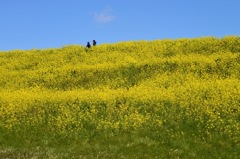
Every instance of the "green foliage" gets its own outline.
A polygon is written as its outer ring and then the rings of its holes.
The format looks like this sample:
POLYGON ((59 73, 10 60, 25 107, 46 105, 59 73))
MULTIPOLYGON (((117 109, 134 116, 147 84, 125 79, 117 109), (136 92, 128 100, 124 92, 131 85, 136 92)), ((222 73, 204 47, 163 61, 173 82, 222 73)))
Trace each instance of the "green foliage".
POLYGON ((140 158, 240 158, 240 152, 240 63, 240 37, 231 36, 219 39, 210 37, 191 39, 122 42, 115 44, 104 44, 88 49, 81 46, 68 46, 57 49, 36 50, 0 52, 0 157, 7 158, 140 158))

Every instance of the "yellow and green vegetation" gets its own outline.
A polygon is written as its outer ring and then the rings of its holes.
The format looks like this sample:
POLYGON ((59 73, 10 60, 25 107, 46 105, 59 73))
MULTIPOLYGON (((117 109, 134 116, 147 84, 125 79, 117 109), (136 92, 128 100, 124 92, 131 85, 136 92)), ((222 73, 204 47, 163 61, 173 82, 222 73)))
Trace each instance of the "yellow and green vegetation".
POLYGON ((222 38, 206 37, 202 38, 167 40, 121 42, 114 44, 104 44, 88 49, 79 45, 66 46, 62 48, 37 50, 16 50, 0 52, 0 158, 149 158, 166 158, 170 159, 187 158, 226 158, 235 159, 240 158, 240 38, 235 35, 222 38))

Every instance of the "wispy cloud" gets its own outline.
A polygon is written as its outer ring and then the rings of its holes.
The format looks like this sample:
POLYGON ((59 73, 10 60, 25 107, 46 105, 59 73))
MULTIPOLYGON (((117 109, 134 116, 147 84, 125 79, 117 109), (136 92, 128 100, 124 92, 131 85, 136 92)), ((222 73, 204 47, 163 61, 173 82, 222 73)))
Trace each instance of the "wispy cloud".
POLYGON ((112 14, 112 9, 106 9, 98 13, 95 13, 94 15, 95 21, 100 23, 104 23, 113 21, 113 20, 117 17, 112 14))

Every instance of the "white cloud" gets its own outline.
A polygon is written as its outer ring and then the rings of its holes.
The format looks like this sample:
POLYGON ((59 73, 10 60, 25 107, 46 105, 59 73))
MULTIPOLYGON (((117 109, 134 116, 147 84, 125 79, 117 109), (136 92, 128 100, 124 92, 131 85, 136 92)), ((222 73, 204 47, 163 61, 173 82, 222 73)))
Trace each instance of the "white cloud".
POLYGON ((109 22, 114 20, 116 17, 111 13, 111 9, 108 9, 104 10, 102 12, 96 13, 95 12, 94 17, 96 21, 96 22, 103 23, 109 22))

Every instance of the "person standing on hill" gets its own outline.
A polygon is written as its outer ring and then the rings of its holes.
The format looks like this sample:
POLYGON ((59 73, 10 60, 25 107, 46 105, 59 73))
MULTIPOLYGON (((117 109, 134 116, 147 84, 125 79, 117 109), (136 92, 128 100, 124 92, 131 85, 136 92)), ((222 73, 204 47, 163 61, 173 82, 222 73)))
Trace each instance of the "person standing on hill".
POLYGON ((90 42, 87 42, 87 43, 86 47, 89 48, 91 48, 91 46, 90 42))
POLYGON ((96 46, 97 43, 96 40, 93 40, 93 46, 96 46))

